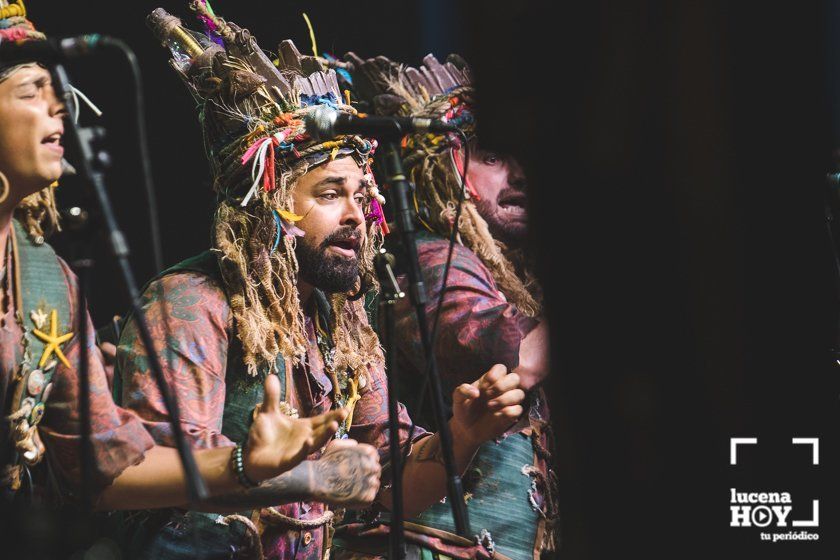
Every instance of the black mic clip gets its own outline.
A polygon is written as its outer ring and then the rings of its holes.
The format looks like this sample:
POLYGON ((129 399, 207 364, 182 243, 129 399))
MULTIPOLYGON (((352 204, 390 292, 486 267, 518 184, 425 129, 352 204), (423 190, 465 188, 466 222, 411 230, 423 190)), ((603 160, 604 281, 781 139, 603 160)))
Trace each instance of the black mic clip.
POLYGON ((114 44, 116 40, 99 34, 89 34, 75 37, 57 38, 48 38, 42 41, 29 41, 21 43, 14 43, 6 42, 0 43, 0 64, 6 66, 29 62, 38 62, 48 66, 62 63, 71 58, 92 54, 100 48, 114 44))
POLYGON ((343 134, 356 134, 368 137, 377 138, 382 141, 397 141, 408 134, 417 133, 444 133, 457 132, 458 128, 452 124, 441 120, 424 117, 386 116, 344 113, 322 105, 316 108, 304 117, 307 132, 316 140, 325 141, 343 134))
POLYGON ((402 291, 396 278, 393 268, 396 264, 395 256, 382 247, 375 258, 375 266, 382 289, 382 294, 387 303, 393 303, 397 300, 405 297, 405 292, 402 291))

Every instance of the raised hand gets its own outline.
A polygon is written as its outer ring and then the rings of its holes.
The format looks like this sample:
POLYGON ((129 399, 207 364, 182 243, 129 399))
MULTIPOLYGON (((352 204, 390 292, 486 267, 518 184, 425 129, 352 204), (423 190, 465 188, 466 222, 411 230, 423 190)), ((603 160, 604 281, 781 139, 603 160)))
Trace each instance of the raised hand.
POLYGON ((375 498, 379 489, 381 468, 375 447, 352 440, 337 440, 330 443, 326 451, 319 460, 312 462, 312 488, 317 499, 335 506, 351 507, 364 507, 369 505, 375 498))
POLYGON ((471 384, 462 384, 453 391, 453 418, 450 425, 455 437, 469 444, 478 445, 503 435, 523 412, 522 403, 525 397, 524 391, 519 388, 520 382, 519 376, 513 372, 508 373, 505 366, 497 364, 480 378, 471 384))
POLYGON ((244 466, 246 475, 254 481, 260 481, 277 476, 299 464, 310 454, 324 446, 335 433, 348 414, 345 409, 335 410, 316 417, 298 419, 292 418, 281 412, 280 382, 276 375, 268 375, 264 384, 264 401, 256 413, 249 434, 244 454, 244 466))

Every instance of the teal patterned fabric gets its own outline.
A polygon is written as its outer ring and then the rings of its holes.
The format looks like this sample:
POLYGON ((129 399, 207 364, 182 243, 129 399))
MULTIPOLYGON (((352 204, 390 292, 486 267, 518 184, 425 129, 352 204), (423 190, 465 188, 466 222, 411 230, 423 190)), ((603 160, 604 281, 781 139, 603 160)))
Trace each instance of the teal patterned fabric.
MULTIPOLYGON (((491 441, 482 446, 464 476, 465 490, 473 495, 467 503, 472 533, 479 535, 484 530, 488 531, 495 541, 497 551, 516 560, 533 559, 540 514, 531 506, 529 499, 532 478, 522 469, 534 464, 532 445, 528 437, 520 432, 509 436, 499 443, 491 441)), ((451 508, 448 503, 438 503, 410 521, 452 533, 456 533, 452 517, 451 508)))

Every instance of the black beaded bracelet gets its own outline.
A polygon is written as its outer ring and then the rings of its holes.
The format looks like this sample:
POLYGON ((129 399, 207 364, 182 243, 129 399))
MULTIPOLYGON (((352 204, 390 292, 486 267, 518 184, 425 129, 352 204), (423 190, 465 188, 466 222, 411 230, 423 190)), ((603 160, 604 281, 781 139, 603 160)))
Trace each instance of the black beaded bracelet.
POLYGON ((234 472, 235 473, 240 484, 246 488, 254 488, 260 485, 254 481, 245 473, 244 468, 243 453, 244 447, 242 443, 238 443, 231 454, 231 465, 234 472))

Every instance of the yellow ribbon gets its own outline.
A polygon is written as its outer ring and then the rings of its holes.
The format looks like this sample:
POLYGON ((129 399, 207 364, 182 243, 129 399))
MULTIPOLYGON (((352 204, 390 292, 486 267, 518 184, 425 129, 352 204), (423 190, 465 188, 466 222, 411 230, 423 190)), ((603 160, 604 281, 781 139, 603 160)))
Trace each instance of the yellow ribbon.
POLYGON ((281 209, 277 209, 278 214, 286 221, 294 223, 302 220, 304 216, 298 215, 290 211, 281 209))

